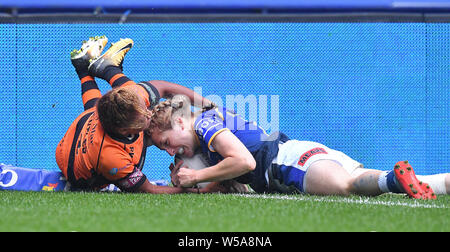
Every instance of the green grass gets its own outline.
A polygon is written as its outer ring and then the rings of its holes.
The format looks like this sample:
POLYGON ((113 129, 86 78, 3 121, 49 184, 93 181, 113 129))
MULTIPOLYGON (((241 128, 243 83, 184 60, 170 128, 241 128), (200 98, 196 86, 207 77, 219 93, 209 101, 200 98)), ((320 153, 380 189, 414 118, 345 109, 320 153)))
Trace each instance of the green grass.
POLYGON ((240 195, 226 195, 222 194, 210 195, 163 195, 108 193, 41 192, 0 191, 0 231, 176 231, 180 232, 191 231, 211 231, 230 232, 234 231, 251 232, 308 231, 450 231, 450 196, 439 196, 436 201, 425 201, 409 199, 401 195, 388 194, 373 198, 357 197, 324 197, 301 195, 251 195, 247 198, 240 195))

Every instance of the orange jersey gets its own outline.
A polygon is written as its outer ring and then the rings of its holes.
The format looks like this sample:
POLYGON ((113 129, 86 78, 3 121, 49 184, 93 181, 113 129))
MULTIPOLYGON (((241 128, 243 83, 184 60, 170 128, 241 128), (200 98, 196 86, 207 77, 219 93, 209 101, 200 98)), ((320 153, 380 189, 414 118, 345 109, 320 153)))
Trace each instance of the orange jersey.
MULTIPOLYGON (((56 160, 59 167, 68 180, 74 187, 82 189, 93 189, 100 188, 108 184, 115 184, 121 189, 127 191, 132 191, 139 187, 147 178, 142 172, 143 165, 145 160, 146 149, 145 136, 143 132, 127 137, 117 135, 111 136, 105 133, 97 115, 96 108, 94 107, 85 111, 78 116, 72 124, 58 145, 56 151, 56 160)), ((131 84, 127 86, 136 90, 145 100, 148 107, 154 106, 159 100, 159 95, 157 91, 148 81, 147 83, 131 84)))

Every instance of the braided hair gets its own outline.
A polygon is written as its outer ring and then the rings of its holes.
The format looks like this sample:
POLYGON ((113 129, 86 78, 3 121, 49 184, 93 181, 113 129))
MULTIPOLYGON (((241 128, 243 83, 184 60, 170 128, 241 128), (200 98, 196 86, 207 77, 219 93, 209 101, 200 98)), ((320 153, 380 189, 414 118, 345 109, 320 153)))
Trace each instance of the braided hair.
MULTIPOLYGON (((158 104, 153 108, 151 119, 150 126, 147 131, 148 135, 158 130, 163 131, 168 130, 173 128, 174 117, 182 117, 184 118, 192 116, 191 106, 190 108, 191 103, 189 98, 183 95, 176 95, 158 104)), ((202 107, 201 113, 216 108, 215 104, 212 102, 202 107)))

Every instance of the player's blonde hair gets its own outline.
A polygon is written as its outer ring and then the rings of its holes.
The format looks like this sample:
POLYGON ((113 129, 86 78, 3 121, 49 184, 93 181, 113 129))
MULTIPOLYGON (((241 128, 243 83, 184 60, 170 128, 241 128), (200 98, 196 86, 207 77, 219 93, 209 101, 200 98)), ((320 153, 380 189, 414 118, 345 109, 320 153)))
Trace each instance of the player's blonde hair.
POLYGON ((100 98, 97 103, 97 111, 100 122, 105 132, 111 135, 118 134, 117 129, 144 129, 145 127, 144 122, 138 120, 139 116, 142 115, 149 118, 151 115, 150 111, 146 108, 142 108, 140 97, 133 89, 125 87, 119 87, 111 90, 100 98))
MULTIPOLYGON (((150 125, 147 132, 150 134, 155 132, 169 130, 173 128, 174 118, 179 117, 187 118, 192 115, 191 107, 191 103, 189 98, 183 95, 175 95, 175 96, 164 101, 155 106, 152 112, 151 120, 150 125)), ((217 106, 213 103, 211 103, 206 106, 202 107, 201 113, 202 112, 215 108, 217 106)))

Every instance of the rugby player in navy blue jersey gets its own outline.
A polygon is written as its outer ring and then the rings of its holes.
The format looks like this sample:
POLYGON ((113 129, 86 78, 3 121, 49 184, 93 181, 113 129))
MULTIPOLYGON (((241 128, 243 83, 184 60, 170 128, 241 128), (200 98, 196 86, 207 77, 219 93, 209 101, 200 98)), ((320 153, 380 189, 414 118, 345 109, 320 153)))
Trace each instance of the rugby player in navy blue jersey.
POLYGON ((221 107, 205 108, 195 113, 191 112, 189 98, 178 96, 160 103, 153 110, 149 131, 154 144, 172 156, 177 155, 191 157, 198 151, 208 155, 212 166, 197 170, 183 167, 172 170, 171 178, 174 184, 183 187, 190 187, 200 182, 217 181, 232 179, 251 186, 255 192, 304 193, 319 195, 348 195, 352 194, 374 196, 387 192, 406 193, 412 198, 435 199, 437 194, 450 194, 450 173, 422 176, 416 176, 410 164, 406 161, 399 161, 392 170, 384 171, 364 168, 362 164, 343 153, 316 142, 293 140, 281 132, 276 132, 269 135, 254 123, 245 120, 233 112, 221 107))

